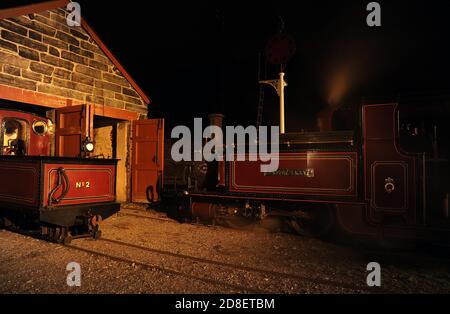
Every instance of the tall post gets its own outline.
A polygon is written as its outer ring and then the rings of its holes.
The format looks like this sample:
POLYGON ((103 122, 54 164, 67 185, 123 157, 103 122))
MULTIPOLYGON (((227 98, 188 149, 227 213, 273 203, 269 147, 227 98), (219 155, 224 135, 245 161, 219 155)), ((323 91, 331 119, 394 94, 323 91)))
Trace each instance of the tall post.
POLYGON ((267 80, 259 81, 259 83, 263 84, 267 84, 273 87, 276 91, 279 97, 280 107, 280 134, 284 134, 285 132, 285 123, 284 102, 284 89, 287 85, 287 84, 284 79, 285 72, 280 72, 279 75, 279 79, 275 80, 267 80))
POLYGON ((279 89, 280 113, 280 133, 283 134, 285 133, 285 121, 284 102, 284 88, 286 85, 285 81, 284 80, 284 74, 285 73, 281 72, 279 74, 279 89))

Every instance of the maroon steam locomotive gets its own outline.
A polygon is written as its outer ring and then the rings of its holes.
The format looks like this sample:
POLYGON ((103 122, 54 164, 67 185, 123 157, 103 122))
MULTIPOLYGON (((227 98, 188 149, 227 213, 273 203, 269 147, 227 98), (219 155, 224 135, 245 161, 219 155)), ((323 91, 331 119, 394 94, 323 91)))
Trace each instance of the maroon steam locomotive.
POLYGON ((363 104, 349 113, 342 121, 350 122, 351 127, 317 132, 290 133, 280 134, 279 170, 270 174, 260 172, 260 161, 230 161, 195 164, 190 162, 181 170, 179 165, 174 165, 167 156, 164 187, 166 197, 176 195, 176 209, 194 219, 206 221, 223 221, 234 226, 243 225, 260 221, 271 215, 284 217, 295 231, 305 235, 319 236, 337 228, 351 235, 387 238, 429 240, 450 243, 449 197, 450 187, 448 160, 450 149, 446 136, 448 129, 449 107, 444 104, 434 105, 387 103, 383 104, 363 104), (171 170, 171 164, 176 170, 171 170))
MULTIPOLYGON (((58 242, 69 242, 73 237, 90 236, 96 238, 100 237, 99 222, 103 219, 107 218, 119 210, 120 204, 116 202, 115 184, 117 160, 78 158, 80 157, 50 157, 51 142, 55 132, 55 127, 51 120, 29 113, 13 110, 0 110, 0 140, 2 144, 0 155, 0 221, 2 226, 14 228, 21 231, 26 230, 31 230, 47 239, 58 242)), ((71 119, 59 114, 60 123, 70 127, 71 119)), ((93 142, 85 141, 84 146, 86 152, 93 150, 93 142)), ((63 136, 57 139, 63 142, 63 136)))

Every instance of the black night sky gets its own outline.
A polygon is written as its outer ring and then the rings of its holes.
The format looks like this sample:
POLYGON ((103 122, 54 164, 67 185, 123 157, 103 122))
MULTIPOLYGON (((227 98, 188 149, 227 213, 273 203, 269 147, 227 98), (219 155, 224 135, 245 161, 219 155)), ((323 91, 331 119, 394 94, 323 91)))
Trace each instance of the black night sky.
MULTIPOLYGON (((340 104, 361 102, 362 97, 384 97, 394 101, 398 95, 417 93, 441 93, 449 91, 450 50, 448 24, 448 11, 444 1, 381 1, 382 27, 368 27, 366 23, 368 1, 252 1, 158 1, 103 1, 79 0, 84 17, 152 100, 151 117, 165 117, 169 125, 190 122, 194 116, 205 116, 213 112, 224 112, 227 124, 255 125, 258 97, 258 53, 264 49, 268 38, 278 30, 280 15, 285 23, 285 31, 295 38, 297 46, 296 55, 286 66, 286 100, 287 132, 313 127, 314 115, 329 102, 333 89, 340 88, 339 96, 334 101, 340 104)), ((266 88, 263 124, 278 124, 278 108, 276 94, 271 89, 266 88)), ((276 78, 278 67, 268 64, 267 79, 276 78)))

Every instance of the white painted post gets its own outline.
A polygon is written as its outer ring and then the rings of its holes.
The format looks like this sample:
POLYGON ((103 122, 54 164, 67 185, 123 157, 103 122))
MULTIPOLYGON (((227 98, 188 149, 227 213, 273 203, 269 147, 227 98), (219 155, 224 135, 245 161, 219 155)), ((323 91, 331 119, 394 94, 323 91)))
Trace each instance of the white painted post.
POLYGON ((280 134, 284 134, 285 132, 285 123, 284 102, 284 89, 287 85, 288 84, 284 81, 284 77, 285 73, 280 71, 279 75, 279 79, 277 80, 268 80, 258 81, 260 82, 258 83, 271 85, 276 91, 279 97, 280 107, 280 134))
POLYGON ((285 133, 285 121, 284 102, 284 87, 288 85, 286 83, 284 80, 284 74, 285 73, 281 72, 279 74, 279 91, 280 111, 280 133, 283 134, 285 133))

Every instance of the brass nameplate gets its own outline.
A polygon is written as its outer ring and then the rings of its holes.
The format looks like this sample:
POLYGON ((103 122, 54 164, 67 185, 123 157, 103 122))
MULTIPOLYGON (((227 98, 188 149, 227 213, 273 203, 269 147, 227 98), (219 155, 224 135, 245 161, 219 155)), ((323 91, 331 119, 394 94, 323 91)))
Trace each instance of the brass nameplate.
POLYGON ((307 169, 278 169, 277 171, 273 172, 268 172, 264 173, 264 176, 302 176, 307 177, 309 178, 314 177, 314 170, 313 168, 309 168, 307 169))

